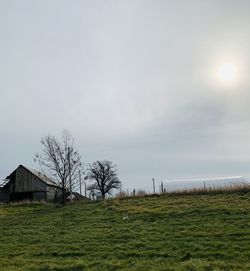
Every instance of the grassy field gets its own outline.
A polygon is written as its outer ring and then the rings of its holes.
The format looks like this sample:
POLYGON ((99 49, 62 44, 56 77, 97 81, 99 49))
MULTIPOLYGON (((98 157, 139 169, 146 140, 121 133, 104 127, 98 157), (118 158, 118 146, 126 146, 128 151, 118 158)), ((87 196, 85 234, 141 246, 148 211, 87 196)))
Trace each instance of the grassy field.
POLYGON ((200 270, 209 271, 250 270, 250 192, 246 193, 233 193, 229 194, 182 196, 176 195, 157 197, 118 199, 103 202, 83 203, 74 203, 62 208, 48 204, 40 204, 0 207, 0 270, 44 270, 60 270, 64 271, 89 270, 141 270, 181 270, 191 271, 200 270), (125 215, 128 219, 122 220, 125 215))

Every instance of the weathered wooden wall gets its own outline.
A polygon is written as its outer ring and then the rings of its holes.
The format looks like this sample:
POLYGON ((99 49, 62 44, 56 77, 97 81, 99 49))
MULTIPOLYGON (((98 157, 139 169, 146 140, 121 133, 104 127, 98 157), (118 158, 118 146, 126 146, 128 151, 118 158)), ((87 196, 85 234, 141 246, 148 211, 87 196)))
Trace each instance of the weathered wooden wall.
POLYGON ((55 200, 55 196, 57 192, 58 189, 57 188, 48 186, 47 189, 47 200, 50 201, 55 200))
POLYGON ((11 183, 11 192, 21 192, 40 191, 46 191, 47 187, 47 185, 38 178, 32 174, 24 168, 23 167, 19 167, 16 171, 15 176, 15 180, 12 180, 11 183))
POLYGON ((9 193, 1 192, 0 190, 0 203, 5 203, 9 202, 9 193))

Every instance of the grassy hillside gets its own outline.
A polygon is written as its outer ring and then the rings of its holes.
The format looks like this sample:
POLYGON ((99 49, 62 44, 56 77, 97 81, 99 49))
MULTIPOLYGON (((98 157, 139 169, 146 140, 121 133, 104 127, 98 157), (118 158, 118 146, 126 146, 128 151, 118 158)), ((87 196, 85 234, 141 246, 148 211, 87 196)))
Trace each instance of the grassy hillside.
POLYGON ((0 207, 0 270, 62 270, 66 271, 73 270, 185 270, 191 271, 200 270, 209 271, 250 270, 250 193, 238 194, 228 194, 185 196, 176 195, 161 197, 138 198, 89 203, 74 203, 63 208, 48 204, 38 205, 0 207), (123 220, 123 216, 128 216, 129 220, 123 220))

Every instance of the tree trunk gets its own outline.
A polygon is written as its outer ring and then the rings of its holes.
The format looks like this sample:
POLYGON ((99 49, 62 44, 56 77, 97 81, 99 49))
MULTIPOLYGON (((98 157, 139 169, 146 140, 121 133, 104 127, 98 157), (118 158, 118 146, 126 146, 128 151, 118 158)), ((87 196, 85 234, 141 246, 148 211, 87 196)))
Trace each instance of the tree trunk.
POLYGON ((65 185, 63 182, 62 191, 62 204, 65 205, 66 203, 66 194, 65 185))
POLYGON ((100 193, 102 194, 102 198, 104 201, 105 197, 105 193, 104 192, 100 193))

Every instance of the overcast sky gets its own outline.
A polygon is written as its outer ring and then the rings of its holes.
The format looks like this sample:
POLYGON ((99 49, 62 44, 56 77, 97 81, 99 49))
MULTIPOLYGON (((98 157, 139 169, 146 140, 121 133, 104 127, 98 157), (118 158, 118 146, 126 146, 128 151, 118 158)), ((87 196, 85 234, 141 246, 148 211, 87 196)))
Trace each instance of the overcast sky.
POLYGON ((32 168, 36 166, 33 161, 34 154, 41 150, 40 138, 50 133, 59 137, 63 129, 67 128, 75 138, 76 145, 86 164, 98 159, 110 159, 118 166, 120 176, 125 188, 151 188, 151 178, 155 177, 156 181, 186 178, 215 177, 237 175, 250 176, 250 33, 250 1, 211 1, 175 1, 145 0, 83 1, 44 0, 38 1, 0 0, 0 154, 0 179, 4 178, 21 163, 32 168), (217 75, 218 66, 228 62, 234 63, 237 71, 236 78, 232 83, 222 82, 217 75))

